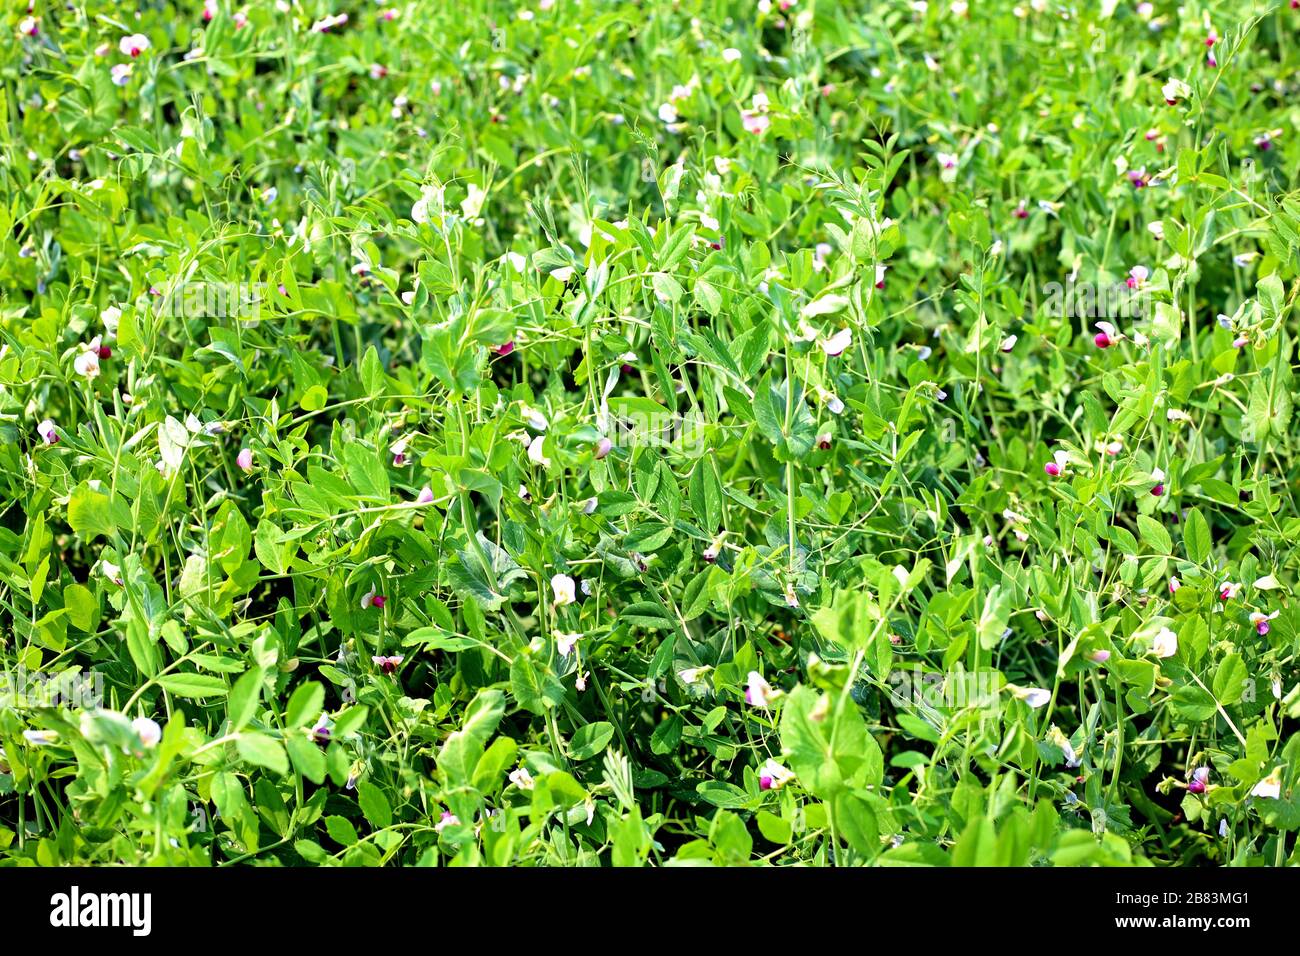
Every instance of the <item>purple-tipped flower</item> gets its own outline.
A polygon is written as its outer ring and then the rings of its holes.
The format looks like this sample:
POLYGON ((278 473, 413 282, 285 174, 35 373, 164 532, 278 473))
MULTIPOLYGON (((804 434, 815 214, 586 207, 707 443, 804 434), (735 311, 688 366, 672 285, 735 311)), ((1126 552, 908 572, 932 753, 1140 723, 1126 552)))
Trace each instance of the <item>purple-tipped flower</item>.
POLYGON ((1195 769, 1190 777, 1187 788, 1190 793, 1195 794, 1200 794, 1205 792, 1207 788, 1207 784, 1210 773, 1210 768, 1203 766, 1195 769))
POLYGON ((252 450, 246 447, 241 449, 236 458, 236 463, 239 468, 246 473, 250 473, 253 469, 253 455, 252 450))
POLYGON ((47 445, 52 445, 59 441, 54 421, 50 419, 46 419, 38 424, 37 429, 38 434, 47 445))
POLYGON ((426 485, 420 491, 417 496, 415 503, 419 505, 426 505, 434 502, 434 496, 430 487, 426 485))
POLYGON ((385 675, 392 675, 405 658, 401 655, 385 656, 377 655, 372 657, 372 662, 378 666, 385 675))
POLYGON ((613 446, 612 441, 607 437, 601 437, 597 443, 594 456, 596 460, 601 460, 608 456, 613 446))

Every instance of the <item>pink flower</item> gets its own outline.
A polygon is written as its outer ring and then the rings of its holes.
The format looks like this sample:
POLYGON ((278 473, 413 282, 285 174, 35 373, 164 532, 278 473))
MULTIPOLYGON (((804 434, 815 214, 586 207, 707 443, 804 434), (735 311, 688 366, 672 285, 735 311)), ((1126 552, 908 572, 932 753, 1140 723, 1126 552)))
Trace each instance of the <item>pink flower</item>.
POLYGON ((1109 650, 1102 649, 1094 652, 1089 655, 1089 660, 1095 663, 1101 664, 1109 660, 1111 653, 1109 650))
POLYGON ((596 445, 594 456, 596 460, 601 460, 608 456, 613 446, 611 440, 607 437, 601 437, 596 445))
POLYGON ((1208 767, 1200 767, 1193 771, 1187 787, 1189 793, 1196 794, 1200 794, 1206 791, 1210 770, 1208 767))
POLYGON ((515 350, 515 344, 513 340, 511 340, 495 347, 494 351, 500 356, 508 356, 515 350))
POLYGON ((392 675, 405 658, 401 655, 389 656, 381 656, 377 655, 372 657, 372 662, 378 666, 385 675, 392 675))
POLYGON ((36 37, 39 33, 39 18, 28 16, 20 21, 18 27, 20 34, 30 37, 36 37))
POLYGON ((1139 289, 1144 285, 1149 277, 1149 270, 1144 266, 1139 265, 1132 268, 1125 284, 1131 289, 1139 289))
POLYGON ((1270 621, 1274 619, 1278 616, 1279 612, 1275 611, 1270 614, 1266 614, 1257 611, 1250 614, 1249 618, 1250 622, 1260 636, 1268 635, 1270 628, 1270 621))
POLYGON ((883 264, 877 264, 875 274, 875 287, 879 290, 884 290, 885 286, 885 278, 888 266, 883 264))
POLYGON ((372 607, 381 611, 385 605, 387 600, 386 596, 375 593, 375 589, 373 587, 361 598, 361 608, 365 610, 372 607))
POLYGON ((1063 474, 1070 461, 1069 453, 1064 451, 1056 451, 1053 456, 1053 460, 1047 462, 1044 466, 1044 470, 1047 475, 1053 477, 1057 477, 1063 474))
POLYGON ((747 677, 747 687, 745 693, 745 700, 747 704, 759 708, 766 709, 775 692, 769 683, 756 671, 750 671, 747 677))
POLYGON ((248 19, 247 14, 243 9, 235 13, 233 17, 233 22, 236 30, 242 29, 247 25, 248 19))
POLYGON ((245 447, 241 449, 236 458, 236 463, 239 468, 246 473, 250 473, 253 468, 253 454, 250 448, 245 447))
POLYGON ((793 772, 773 760, 769 759, 759 770, 759 777, 760 789, 764 791, 771 790, 778 790, 795 777, 793 772))
POLYGON ((1242 587, 1241 583, 1225 581, 1219 586, 1219 596, 1222 601, 1227 602, 1237 597, 1242 587))
POLYGON ((150 47, 150 40, 144 35, 138 33, 122 37, 119 42, 119 50, 125 55, 135 58, 150 47))
POLYGON ((1168 587, 1169 592, 1171 595, 1175 593, 1180 589, 1182 585, 1179 579, 1175 576, 1171 576, 1169 580, 1168 587))
POLYGON ((422 505, 431 504, 434 500, 434 496, 430 487, 426 485, 419 492, 416 499, 416 504, 422 505))
POLYGON ((770 127, 770 118, 763 113, 752 110, 741 110, 742 126, 746 132, 756 136, 763 136, 770 127))

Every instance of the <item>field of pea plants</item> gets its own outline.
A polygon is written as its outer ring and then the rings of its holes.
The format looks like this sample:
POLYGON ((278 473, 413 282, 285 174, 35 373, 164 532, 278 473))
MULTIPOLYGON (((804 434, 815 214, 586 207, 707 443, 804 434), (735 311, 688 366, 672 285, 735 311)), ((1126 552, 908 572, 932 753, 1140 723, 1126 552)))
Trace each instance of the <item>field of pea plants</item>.
POLYGON ((1280 866, 1300 862, 1300 510, 1300 428, 1294 409, 1300 246, 1300 0, 466 0, 18 1, 4 12, 0 39, 0 862, 7 866, 1280 866))

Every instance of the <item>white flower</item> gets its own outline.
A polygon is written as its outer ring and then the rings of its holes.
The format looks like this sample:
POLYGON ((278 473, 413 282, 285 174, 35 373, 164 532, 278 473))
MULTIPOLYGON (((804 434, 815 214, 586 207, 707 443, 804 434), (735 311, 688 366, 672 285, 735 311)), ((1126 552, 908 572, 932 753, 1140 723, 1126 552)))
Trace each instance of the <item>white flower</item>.
POLYGON ((546 431, 549 423, 545 415, 539 411, 525 405, 522 410, 522 415, 530 428, 536 431, 546 431))
POLYGON ((74 369, 76 373, 88 379, 93 379, 100 374, 100 362, 98 348, 88 348, 82 350, 74 360, 74 369))
POLYGON ((1152 653, 1161 658, 1168 658, 1174 656, 1178 650, 1178 643, 1177 634, 1168 627, 1163 627, 1155 637, 1152 644, 1152 653))
POLYGON ((476 219, 480 213, 487 194, 480 186, 471 183, 468 187, 466 198, 460 203, 462 212, 467 219, 476 219))
POLYGON ((705 665, 698 667, 688 668, 678 672, 679 679, 685 684, 693 684, 699 681, 703 675, 713 668, 709 665, 705 665))
POLYGON ((54 421, 50 419, 45 419, 37 425, 37 429, 38 434, 46 444, 53 444, 57 442, 58 438, 54 421))
POLYGON ((553 606, 562 606, 572 604, 576 601, 576 586, 574 580, 568 575, 560 573, 553 576, 550 582, 554 595, 553 606))
POLYGON ((572 652, 573 648, 583 635, 580 633, 566 633, 558 631, 554 633, 554 637, 558 651, 561 657, 566 657, 572 652))
POLYGON ((1007 353, 1011 352, 1018 340, 1017 336, 1013 334, 1003 339, 999 345, 1000 351, 1007 353))
POLYGON ((1184 81, 1171 78, 1162 88, 1162 94, 1169 105, 1176 105, 1179 100, 1187 98, 1191 93, 1191 89, 1184 81))
POLYGON ((411 206, 411 220, 418 224, 427 224, 430 220, 430 206, 442 207, 443 190, 437 186, 426 185, 421 187, 421 197, 411 206))
POLYGON ((161 741, 162 731, 158 723, 147 717, 136 717, 132 722, 132 727, 146 748, 153 748, 161 741))
POLYGON ((852 344, 852 330, 846 326, 829 338, 822 341, 821 346, 826 355, 834 357, 841 354, 852 344))
POLYGON ((1157 241, 1163 241, 1165 238, 1164 225, 1162 220, 1155 220, 1148 224, 1147 229, 1157 241))
POLYGON ((104 325, 107 339, 112 340, 116 338, 117 332, 122 314, 121 309, 116 306, 110 306, 101 311, 100 316, 101 320, 104 325))
POLYGON ((27 742, 35 746, 42 746, 54 744, 58 741, 58 736, 57 732, 49 730, 24 730, 23 735, 27 742))
POLYGON ((532 462, 545 468, 549 468, 551 464, 551 460, 543 452, 544 435, 538 435, 532 439, 528 447, 527 452, 528 457, 532 462))
POLYGON ((1268 799, 1280 799, 1281 793, 1281 767, 1274 769, 1270 776, 1258 782, 1251 790, 1251 795, 1257 797, 1268 799))
POLYGON ((526 768, 521 767, 509 773, 508 780, 521 790, 531 790, 534 786, 534 781, 530 773, 526 768))
POLYGON ((733 63, 738 61, 742 58, 742 54, 740 50, 735 48, 727 48, 722 51, 722 57, 725 62, 729 63, 733 63))
POLYGON ((1022 700, 1033 709, 1037 709, 1046 705, 1051 700, 1051 692, 1044 688, 1032 687, 1024 687, 1008 684, 1007 687, 1016 699, 1022 700))
POLYGON ((664 102, 658 109, 658 116, 661 121, 667 124, 676 124, 679 120, 679 115, 673 103, 669 102, 664 102))

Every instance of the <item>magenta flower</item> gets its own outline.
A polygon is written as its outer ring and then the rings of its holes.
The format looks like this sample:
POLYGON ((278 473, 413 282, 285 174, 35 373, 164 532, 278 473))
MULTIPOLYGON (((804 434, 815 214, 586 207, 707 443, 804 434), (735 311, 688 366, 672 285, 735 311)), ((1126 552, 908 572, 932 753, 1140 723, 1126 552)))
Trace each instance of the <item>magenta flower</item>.
POLYGON ((372 662, 378 666, 385 675, 392 675, 405 658, 401 655, 387 656, 377 655, 372 657, 372 662))

